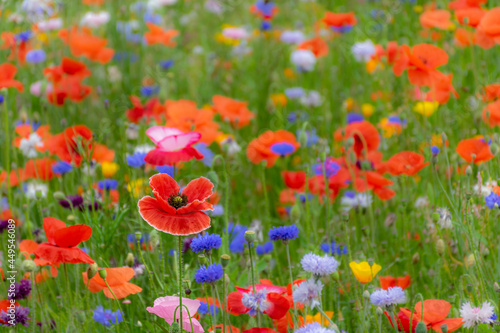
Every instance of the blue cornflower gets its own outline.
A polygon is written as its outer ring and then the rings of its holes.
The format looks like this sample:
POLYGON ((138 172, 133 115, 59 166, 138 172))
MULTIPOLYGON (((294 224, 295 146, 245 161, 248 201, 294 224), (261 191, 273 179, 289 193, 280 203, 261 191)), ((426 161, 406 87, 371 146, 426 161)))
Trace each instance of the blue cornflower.
POLYGON ((263 20, 261 24, 261 28, 259 28, 263 31, 266 31, 271 30, 272 26, 271 22, 266 20, 263 20))
POLYGON ((192 240, 191 245, 190 243, 191 250, 195 253, 206 251, 210 251, 213 249, 219 249, 222 244, 222 240, 219 234, 211 234, 207 233, 202 235, 200 234, 192 240))
POLYGON ((251 316, 255 316, 259 312, 264 313, 269 307, 271 303, 267 300, 267 296, 268 292, 265 288, 253 293, 244 293, 242 298, 242 302, 244 306, 251 310, 247 313, 251 316))
MULTIPOLYGON (((127 239, 129 243, 136 244, 137 240, 135 233, 130 233, 127 235, 127 239)), ((144 241, 148 242, 149 240, 149 234, 145 233, 147 234, 141 234, 141 236, 140 240, 139 240, 141 244, 145 242, 144 241)))
POLYGON ((331 177, 336 175, 337 173, 341 168, 339 164, 331 159, 332 158, 328 158, 324 163, 319 163, 314 166, 315 175, 323 175, 323 166, 324 164, 325 168, 326 177, 331 177))
MULTIPOLYGON (((200 314, 205 315, 203 314, 208 314, 209 310, 209 307, 207 303, 202 301, 200 303, 200 307, 199 307, 197 312, 200 314)), ((219 313, 219 309, 215 304, 211 304, 213 305, 210 305, 210 313, 213 317, 214 313, 216 314, 219 313)))
POLYGON ((256 253, 259 255, 270 254, 268 253, 272 252, 274 245, 273 247, 273 242, 269 241, 261 245, 257 245, 256 248, 256 253))
POLYGON ((21 42, 27 42, 32 36, 32 32, 28 30, 29 31, 26 31, 19 33, 15 35, 15 40, 21 42))
POLYGON ((94 321, 108 327, 112 324, 116 324, 117 322, 116 321, 120 322, 123 321, 123 317, 121 312, 122 311, 118 310, 115 312, 113 312, 109 309, 104 309, 103 306, 96 306, 98 307, 94 310, 93 317, 94 321))
POLYGON ((294 145, 288 142, 280 142, 273 144, 270 148, 273 153, 282 156, 287 156, 295 152, 296 148, 294 145))
POLYGON ((336 32, 341 33, 345 33, 350 32, 353 28, 353 26, 351 25, 344 25, 339 27, 333 26, 331 26, 331 29, 336 32))
POLYGON ((437 146, 433 146, 432 145, 431 150, 433 156, 437 156, 439 154, 440 150, 437 146))
POLYGON ((290 226, 283 226, 275 227, 270 230, 268 234, 271 241, 276 241, 280 240, 285 242, 294 239, 298 237, 299 231, 298 227, 294 224, 290 226))
POLYGON ((230 244, 229 245, 229 250, 234 253, 239 253, 244 251, 244 245, 247 243, 244 237, 244 233, 249 229, 247 227, 239 225, 235 225, 234 223, 230 223, 228 227, 228 232, 230 236, 231 240, 230 244))
POLYGON ((399 304, 406 303, 407 298, 405 293, 401 287, 395 287, 391 288, 388 288, 388 290, 384 290, 382 289, 374 291, 370 296, 370 302, 376 306, 383 307, 387 307, 393 305, 399 304))
POLYGON ((98 184, 98 188, 101 190, 111 190, 116 189, 118 185, 118 181, 113 179, 104 179, 103 181, 99 181, 98 184))
POLYGON ((494 192, 492 192, 487 196, 485 198, 485 203, 488 208, 492 209, 500 206, 500 196, 494 192))
POLYGON ((160 174, 161 173, 167 174, 173 178, 174 176, 174 168, 173 166, 165 165, 163 166, 157 166, 156 168, 160 174))
POLYGON ((143 18, 144 22, 148 23, 152 23, 157 25, 161 23, 162 17, 161 19, 161 15, 157 14, 154 13, 150 11, 146 11, 144 14, 143 18))
POLYGON ((146 97, 150 97, 159 93, 160 88, 161 87, 152 85, 153 86, 145 86, 141 87, 141 95, 146 97))
POLYGON ((285 94, 288 99, 298 99, 303 96, 304 96, 304 89, 301 87, 293 87, 291 88, 285 89, 285 94))
POLYGON ((223 272, 222 267, 220 264, 213 264, 207 267, 203 265, 199 268, 195 274, 195 278, 196 282, 201 284, 208 283, 214 283, 219 280, 223 276, 223 272))
POLYGON ((39 63, 40 63, 46 60, 46 52, 41 49, 38 49, 34 50, 28 51, 25 58, 27 62, 36 64, 39 63))
POLYGON ((160 66, 163 70, 167 70, 171 68, 174 64, 174 61, 172 60, 166 60, 164 61, 160 61, 159 66, 160 64, 160 66))
POLYGON ((347 123, 350 124, 358 122, 360 122, 364 121, 364 117, 362 114, 354 113, 348 113, 347 116, 347 123))
POLYGON ((258 0, 255 4, 255 8, 258 10, 261 15, 267 17, 271 17, 275 8, 275 4, 271 1, 258 0))
POLYGON ((137 168, 141 167, 147 163, 144 160, 144 159, 147 154, 148 153, 138 152, 137 152, 132 155, 127 156, 126 159, 127 163, 130 167, 137 168))
MULTIPOLYGON (((287 118, 288 122, 293 123, 297 122, 298 121, 306 121, 308 118, 308 114, 303 111, 298 110, 300 111, 291 111, 287 116, 287 118)), ((297 131, 300 132, 300 130, 297 131)))
POLYGON ((64 161, 60 161, 52 165, 52 171, 56 174, 61 175, 69 172, 72 171, 73 166, 69 163, 64 161))
POLYGON ((0 104, 3 104, 4 100, 4 96, 0 94, 0 104))
POLYGON ((347 246, 345 246, 342 248, 333 241, 332 241, 329 247, 328 243, 322 243, 320 247, 323 252, 328 253, 332 255, 345 255, 348 253, 347 246))
POLYGON ((199 143, 194 146, 196 149, 200 151, 200 152, 203 156, 202 163, 208 167, 211 167, 213 159, 213 157, 216 155, 207 147, 209 146, 205 143, 199 143))
POLYGON ((496 321, 498 317, 498 315, 494 313, 493 314, 490 318, 491 320, 496 321))
POLYGON ((308 253, 301 260, 301 264, 304 270, 311 273, 316 276, 326 276, 335 272, 339 266, 339 262, 333 257, 325 255, 326 256, 320 256, 312 253, 308 253))

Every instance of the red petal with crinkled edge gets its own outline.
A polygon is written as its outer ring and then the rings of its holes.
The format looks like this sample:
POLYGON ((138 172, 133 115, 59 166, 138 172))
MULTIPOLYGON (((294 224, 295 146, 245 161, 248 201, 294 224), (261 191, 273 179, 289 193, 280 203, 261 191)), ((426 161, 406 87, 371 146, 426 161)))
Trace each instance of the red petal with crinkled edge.
MULTIPOLYGON (((117 286, 112 286, 110 287, 117 299, 121 299, 133 294, 137 293, 142 292, 142 288, 136 285, 129 282, 125 282, 117 286)), ((108 288, 104 288, 104 295, 109 298, 114 299, 114 297, 110 290, 108 288)))
POLYGON ((179 151, 173 152, 167 152, 160 149, 155 149, 149 152, 144 159, 146 163, 153 165, 172 165, 179 162, 183 162, 188 161, 194 158, 198 159, 198 160, 203 158, 203 155, 199 151, 192 147, 187 147, 179 151))
POLYGON ((153 227, 158 230, 174 235, 189 235, 198 233, 207 229, 210 227, 210 217, 202 212, 198 212, 182 215, 169 214, 161 209, 161 207, 155 199, 145 196, 138 202, 139 212, 144 220, 153 227))
POLYGON ((267 294, 267 300, 269 301, 270 305, 264 313, 268 315, 271 319, 279 319, 285 316, 288 311, 290 307, 289 301, 284 297, 277 293, 272 292, 267 294))
POLYGON ((207 199, 213 194, 212 190, 214 186, 210 180, 204 177, 200 177, 189 182, 187 186, 183 189, 182 194, 187 196, 189 203, 193 202, 197 200, 201 201, 205 201, 207 199))
POLYGON ((250 309, 244 306, 242 302, 243 295, 241 292, 237 291, 236 292, 232 292, 228 294, 227 303, 228 309, 231 314, 236 315, 247 313, 250 309))
POLYGON ((180 188, 176 181, 168 174, 157 174, 150 177, 149 182, 150 188, 165 200, 167 200, 169 196, 173 194, 177 195, 180 191, 180 188))
POLYGON ((76 225, 60 229, 55 232, 53 237, 55 242, 58 245, 56 246, 68 248, 74 247, 81 243, 81 242, 86 241, 91 237, 92 233, 92 228, 86 225, 76 225))
POLYGON ((63 248, 52 245, 48 243, 41 243, 35 251, 35 255, 50 262, 54 264, 61 263, 84 263, 91 264, 95 262, 81 249, 75 247, 69 248, 63 248))
POLYGON ((56 244, 54 237, 56 231, 62 229, 66 227, 66 225, 64 222, 52 217, 47 217, 43 219, 43 227, 45 231, 47 239, 48 242, 54 245, 56 244))
POLYGON ((197 200, 185 206, 178 209, 177 210, 177 214, 187 214, 199 211, 213 210, 213 208, 212 204, 207 202, 202 202, 197 200))

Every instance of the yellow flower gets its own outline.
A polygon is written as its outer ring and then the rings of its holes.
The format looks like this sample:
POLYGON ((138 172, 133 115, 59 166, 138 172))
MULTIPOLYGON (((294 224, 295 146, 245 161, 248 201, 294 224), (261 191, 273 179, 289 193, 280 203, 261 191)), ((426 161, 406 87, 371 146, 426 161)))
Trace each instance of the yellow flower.
MULTIPOLYGON (((319 313, 317 313, 317 314, 313 316, 311 315, 307 315, 306 320, 307 323, 311 323, 316 322, 321 324, 322 326, 327 327, 328 327, 330 323, 328 319, 323 316, 319 313)), ((331 311, 324 311, 327 316, 328 316, 331 320, 335 312, 331 311)))
POLYGON ((371 74, 372 73, 376 70, 380 63, 380 67, 383 68, 383 65, 376 59, 370 59, 366 64, 366 68, 367 72, 371 74))
POLYGON ((417 5, 413 7, 414 12, 418 13, 422 13, 423 11, 423 7, 421 5, 417 5))
POLYGON ((431 140, 431 144, 432 146, 436 146, 440 148, 444 145, 443 144, 442 135, 440 134, 433 134, 431 140))
POLYGON ((113 162, 103 162, 101 165, 102 173, 105 178, 109 178, 113 177, 118 170, 119 169, 119 165, 113 162))
POLYGON ((366 261, 359 263, 352 261, 349 265, 351 269, 357 280, 361 283, 365 284, 371 282, 376 275, 381 269, 381 266, 375 263, 371 267, 367 261, 366 261))
POLYGON ((430 117, 438 108, 440 103, 436 102, 425 101, 423 102, 419 102, 414 106, 413 110, 418 113, 426 117, 430 117))
POLYGON ((350 97, 346 99, 343 104, 345 109, 348 111, 350 111, 354 108, 355 104, 355 102, 353 98, 350 97))
POLYGON ((273 94, 271 95, 271 99, 273 103, 274 106, 279 106, 283 107, 286 106, 287 102, 287 99, 285 94, 279 93, 281 94, 273 94))
POLYGON ((132 192, 133 197, 138 197, 143 194, 147 192, 146 191, 148 187, 144 180, 142 179, 136 179, 138 180, 133 180, 128 183, 130 184, 127 184, 127 189, 131 194, 132 192))
POLYGON ((290 79, 294 79, 296 76, 294 72, 291 68, 287 68, 284 70, 284 74, 286 78, 290 79))
POLYGON ((362 113, 365 117, 369 117, 373 114, 375 109, 374 106, 368 103, 364 103, 363 105, 362 103, 361 109, 362 113))

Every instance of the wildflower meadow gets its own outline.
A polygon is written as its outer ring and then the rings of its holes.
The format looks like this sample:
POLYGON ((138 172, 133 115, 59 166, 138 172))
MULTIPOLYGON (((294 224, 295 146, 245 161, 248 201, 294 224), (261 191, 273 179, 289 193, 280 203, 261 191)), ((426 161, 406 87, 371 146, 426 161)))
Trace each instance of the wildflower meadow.
POLYGON ((500 0, 0 0, 0 332, 306 333, 471 332, 500 332, 500 61, 500 0))

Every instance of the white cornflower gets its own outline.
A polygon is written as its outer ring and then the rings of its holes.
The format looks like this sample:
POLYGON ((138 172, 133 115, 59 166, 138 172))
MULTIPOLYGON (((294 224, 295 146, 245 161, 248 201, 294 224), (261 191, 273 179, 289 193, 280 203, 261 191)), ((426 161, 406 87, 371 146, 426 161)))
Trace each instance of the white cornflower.
POLYGON ((86 26, 92 28, 96 28, 107 23, 110 19, 110 15, 107 11, 102 11, 97 13, 91 12, 87 12, 83 17, 80 22, 82 26, 86 26))
POLYGON ((38 155, 37 148, 43 147, 43 143, 41 137, 36 133, 31 133, 28 138, 24 138, 21 140, 19 148, 23 154, 24 155, 29 158, 34 158, 38 155))
POLYGON ((305 37, 303 32, 298 30, 286 30, 288 31, 283 31, 283 32, 280 37, 280 40, 285 43, 290 44, 298 44, 304 41, 305 37))
POLYGON ((383 307, 387 307, 393 305, 399 304, 406 303, 407 299, 405 293, 401 287, 394 287, 387 290, 382 289, 374 291, 370 296, 370 302, 376 306, 383 307))
POLYGON ((319 92, 315 91, 316 90, 312 90, 302 95, 304 96, 300 97, 300 102, 303 106, 308 107, 318 107, 322 105, 323 101, 323 99, 319 92))
POLYGON ((227 27, 229 28, 224 28, 222 31, 222 35, 227 38, 236 40, 240 40, 245 39, 249 37, 249 34, 245 28, 239 27, 227 27))
POLYGON ((45 198, 47 195, 48 191, 48 187, 46 184, 35 182, 30 182, 25 185, 25 189, 24 189, 26 197, 30 199, 45 198))
POLYGON ((463 327, 469 328, 482 323, 489 324, 493 322, 492 316, 494 315, 494 308, 490 302, 484 301, 481 307, 472 307, 471 303, 467 302, 463 304, 460 310, 460 315, 463 319, 464 323, 463 327))
POLYGON ((296 50, 292 52, 291 57, 291 61, 299 70, 307 72, 313 70, 315 66, 316 62, 316 58, 313 52, 309 50, 296 50))
POLYGON ((429 201, 427 197, 423 196, 422 197, 418 197, 415 202, 415 208, 424 208, 428 206, 429 206, 429 201))
POLYGON ((376 51, 374 43, 370 40, 365 40, 367 41, 355 43, 351 49, 351 50, 356 60, 359 62, 363 61, 364 62, 368 62, 375 53, 376 51))
POLYGON ((154 149, 154 146, 147 144, 142 144, 144 145, 139 145, 135 147, 134 152, 135 153, 147 153, 154 149))
POLYGON ((339 263, 334 257, 326 255, 324 256, 320 256, 312 253, 308 253, 301 260, 302 268, 306 271, 311 273, 316 276, 326 276, 333 273, 338 269, 339 263))
POLYGON ((343 197, 341 198, 341 202, 342 210, 346 212, 352 209, 364 208, 369 207, 372 203, 372 198, 371 194, 367 193, 356 193, 352 191, 347 191, 343 197))
POLYGON ((319 300, 321 296, 323 285, 321 281, 315 281, 314 279, 310 279, 303 282, 293 291, 293 301, 297 303, 301 303, 310 307, 310 308, 314 308, 316 306, 321 305, 319 300))
POLYGON ((450 211, 446 208, 437 208, 437 210, 436 210, 439 215, 439 217, 438 224, 444 229, 450 229, 453 227, 452 222, 452 217, 450 211))

